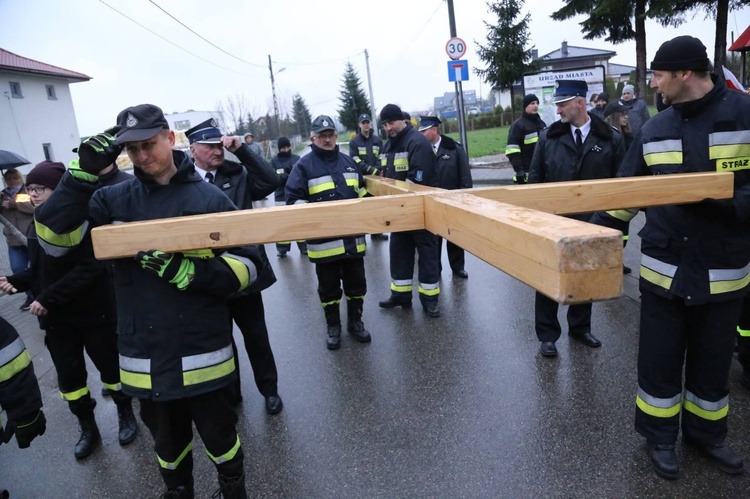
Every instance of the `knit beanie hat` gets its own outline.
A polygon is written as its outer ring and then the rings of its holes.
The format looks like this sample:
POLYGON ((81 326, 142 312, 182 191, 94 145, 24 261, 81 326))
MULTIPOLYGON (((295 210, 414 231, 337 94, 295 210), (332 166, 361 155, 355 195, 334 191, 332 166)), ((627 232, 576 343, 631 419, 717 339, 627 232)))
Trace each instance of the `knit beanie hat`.
POLYGON ((56 188, 65 172, 65 166, 59 162, 44 161, 38 164, 26 175, 26 185, 37 184, 54 190, 56 188))
POLYGON ((388 104, 384 106, 380 113, 380 121, 383 123, 391 121, 403 120, 403 113, 399 106, 392 104, 388 104))
POLYGON ((525 110, 528 105, 535 101, 539 104, 539 100, 538 97, 534 94, 529 94, 525 96, 524 95, 522 109, 524 109, 525 110))
POLYGON ((597 101, 602 100, 606 101, 604 102, 609 102, 609 96, 607 93, 603 92, 601 93, 599 93, 597 100, 597 101))
POLYGON ((623 95, 627 93, 634 95, 634 86, 630 84, 628 84, 623 87, 622 94, 623 95))
POLYGON ((663 43, 657 51, 651 65, 651 70, 664 70, 668 71, 685 70, 710 71, 711 65, 707 55, 706 48, 700 40, 691 36, 683 35, 663 43))
POLYGON ((277 141, 277 145, 279 150, 285 147, 289 147, 292 145, 291 144, 290 140, 286 137, 282 136, 283 137, 279 137, 277 141))

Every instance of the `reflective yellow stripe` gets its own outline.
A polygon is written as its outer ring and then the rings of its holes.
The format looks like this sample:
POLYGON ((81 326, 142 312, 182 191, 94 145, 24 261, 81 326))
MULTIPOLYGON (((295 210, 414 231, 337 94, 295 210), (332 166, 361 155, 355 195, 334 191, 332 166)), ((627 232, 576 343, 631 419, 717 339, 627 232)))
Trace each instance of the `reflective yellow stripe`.
POLYGON ((203 259, 207 259, 214 258, 215 254, 212 249, 201 249, 189 250, 183 251, 183 254, 188 257, 203 259))
POLYGON ((737 331, 740 336, 750 338, 750 330, 743 329, 738 326, 737 329, 737 331))
POLYGON ((534 133, 525 135, 524 138, 524 145, 527 145, 535 143, 538 141, 538 134, 539 133, 535 132, 534 133))
POLYGON ((322 258, 345 254, 345 247, 342 238, 337 240, 320 244, 316 244, 308 243, 308 256, 311 258, 322 258))
POLYGON ((440 292, 439 284, 424 284, 420 283, 418 287, 418 292, 426 296, 437 296, 440 292))
POLYGON ((664 140, 643 144, 643 152, 644 160, 649 167, 664 164, 683 164, 682 142, 678 139, 674 140, 664 140))
POLYGON ((346 296, 346 299, 347 301, 357 299, 364 299, 365 295, 361 295, 359 296, 346 296))
POLYGON ((351 179, 347 178, 346 181, 347 186, 351 187, 356 191, 360 190, 359 189, 359 183, 358 179, 351 179))
POLYGON ((324 308, 328 306, 338 305, 340 304, 340 300, 332 300, 334 301, 326 302, 322 302, 321 304, 324 308))
POLYGON ((656 285, 668 290, 671 288, 672 278, 662 275, 642 265, 641 268, 640 276, 646 280, 656 285))
POLYGON ((356 155, 353 159, 356 164, 357 162, 357 164, 362 162, 362 159, 357 156, 356 155))
POLYGON ((217 465, 231 460, 235 457, 240 448, 240 440, 238 434, 236 442, 232 448, 229 451, 222 455, 217 457, 213 456, 207 449, 206 452, 210 459, 216 463, 217 465))
POLYGON ((44 225, 35 220, 35 227, 40 244, 47 254, 54 257, 60 257, 79 245, 88 226, 88 221, 84 222, 81 226, 71 232, 63 234, 58 234, 53 231, 44 225))
POLYGON ((183 372, 183 382, 185 386, 193 385, 210 381, 221 378, 230 374, 235 370, 235 366, 234 357, 233 357, 217 365, 187 372, 183 372))
POLYGON ((515 144, 510 144, 506 146, 505 155, 511 154, 518 153, 522 152, 519 146, 515 144))
POLYGON ((709 269, 710 294, 717 294, 741 290, 750 284, 750 264, 738 269, 709 269))
POLYGON ((31 363, 31 359, 30 355, 19 338, 0 352, 0 354, 5 353, 10 353, 9 347, 13 347, 14 352, 19 344, 22 349, 21 352, 15 356, 12 360, 7 361, 0 369, 0 383, 7 381, 27 367, 31 363), (9 352, 5 352, 7 348, 9 352))
POLYGON ((728 396, 716 402, 710 402, 700 398, 688 391, 686 391, 683 404, 686 411, 690 412, 703 419, 715 421, 725 418, 727 416, 729 407, 728 400, 728 396))
POLYGON ((605 212, 614 218, 620 220, 624 222, 629 222, 637 215, 637 211, 634 212, 630 210, 614 210, 605 212))
POLYGON ((676 266, 662 262, 652 257, 642 254, 641 277, 650 282, 669 290, 677 270, 676 266))
POLYGON ((120 375, 121 383, 125 385, 130 386, 137 388, 149 390, 152 388, 152 382, 150 374, 134 373, 130 372, 120 369, 120 375))
POLYGON ((667 152, 663 153, 659 153, 644 155, 644 159, 646 163, 649 167, 665 164, 682 164, 683 160, 682 152, 667 152))
POLYGON ((182 461, 192 450, 192 441, 183 451, 174 462, 168 462, 164 460, 157 454, 157 457, 161 468, 169 470, 175 470, 179 466, 182 461))
POLYGON ((408 281, 408 284, 404 284, 403 281, 393 281, 390 287, 392 291, 405 293, 406 292, 411 292, 413 289, 413 285, 411 281, 408 281))
MULTIPOLYGON (((250 270, 247 265, 247 259, 242 258, 235 255, 224 254, 220 257, 224 262, 228 264, 234 274, 240 282, 240 286, 238 291, 245 289, 251 282, 251 277, 250 270)), ((252 268, 255 268, 254 263, 252 268)))
POLYGON ((639 387, 636 400, 637 407, 647 414, 657 417, 667 418, 672 417, 678 414, 680 410, 681 398, 681 393, 669 398, 660 398, 649 395, 646 391, 639 387))
POLYGON ((709 134, 708 140, 709 144, 709 158, 713 160, 716 159, 727 159, 739 157, 746 157, 750 156, 750 131, 745 130, 739 131, 717 132, 709 134))
POLYGON ((111 384, 107 384, 109 383, 102 382, 103 386, 108 389, 112 391, 121 391, 121 383, 111 384))
POLYGON ((89 390, 88 386, 84 386, 84 387, 78 390, 71 392, 60 392, 63 400, 70 401, 68 402, 78 400, 88 394, 89 390))

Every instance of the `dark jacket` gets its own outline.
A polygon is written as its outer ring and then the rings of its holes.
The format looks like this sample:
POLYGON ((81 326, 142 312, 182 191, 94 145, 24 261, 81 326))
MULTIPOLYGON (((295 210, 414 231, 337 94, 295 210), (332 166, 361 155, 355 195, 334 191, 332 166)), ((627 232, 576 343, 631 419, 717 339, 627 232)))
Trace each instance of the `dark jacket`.
MULTIPOLYGON (((533 157, 528 178, 529 183, 555 182, 611 178, 615 176, 624 155, 624 145, 622 136, 618 131, 603 120, 589 114, 591 125, 590 131, 583 144, 583 155, 579 158, 569 123, 557 121, 541 132, 533 157)), ((590 219, 590 214, 581 214, 570 218, 585 220, 590 219)))
POLYGON ((372 129, 368 137, 365 137, 360 131, 349 143, 349 156, 358 164, 364 175, 377 175, 381 169, 380 158, 380 153, 383 147, 383 142, 372 129))
POLYGON ((505 153, 512 166, 516 174, 528 173, 540 132, 547 126, 539 114, 531 114, 524 111, 521 117, 512 123, 509 131, 505 153))
MULTIPOLYGON (((644 125, 627 154, 617 176, 659 175, 698 172, 734 172, 734 197, 730 200, 707 200, 700 203, 651 207, 646 210, 646 224, 640 232, 642 255, 640 287, 665 297, 683 299, 688 306, 735 299, 745 295, 750 277, 750 161, 746 152, 750 146, 750 96, 727 88, 722 80, 717 80, 712 91, 699 100, 674 105, 656 115, 644 125)), ((634 216, 633 212, 619 210, 596 215, 609 225, 618 228, 634 216)))
POLYGON ((431 144, 424 136, 409 124, 403 130, 385 144, 381 158, 381 165, 384 170, 384 177, 408 181, 422 185, 437 186, 437 179, 435 167, 435 155, 431 144))
MULTIPOLYGON (((322 149, 313 144, 310 153, 301 158, 296 164, 289 176, 286 186, 286 204, 325 202, 348 199, 356 199, 366 194, 362 172, 350 157, 340 153, 338 146, 332 151, 322 149)), ((308 256, 313 263, 320 263, 347 258, 360 258, 364 256, 366 247, 364 235, 345 237, 308 240, 308 256)))
POLYGON ((646 103, 642 100, 634 97, 629 103, 624 100, 620 100, 620 103, 628 109, 628 122, 634 135, 640 131, 642 127, 650 118, 650 114, 646 103))
MULTIPOLYGON (((237 376, 231 343, 232 325, 226 298, 249 285, 262 262, 250 247, 240 256, 240 249, 185 252, 195 266, 194 278, 184 292, 154 273, 143 269, 134 258, 113 259, 115 289, 117 294, 118 340, 122 386, 125 394, 162 401, 195 396, 232 384, 237 376)), ((52 251, 73 251, 80 242, 74 235, 89 232, 87 228, 112 223, 121 223, 236 210, 227 196, 214 186, 204 182, 194 170, 192 162, 183 152, 173 151, 173 157, 178 169, 167 185, 159 185, 136 169, 137 179, 97 190, 97 185, 81 181, 66 173, 56 191, 36 212, 37 233, 46 235, 39 243, 52 251)))
POLYGON ((290 152, 285 153, 279 152, 276 157, 274 157, 271 164, 277 174, 279 186, 275 192, 275 205, 286 205, 285 188, 288 177, 293 167, 300 158, 301 157, 290 152))
POLYGON ((468 156, 462 146, 449 136, 441 135, 441 139, 438 150, 436 154, 437 186, 446 189, 471 188, 473 185, 468 156))
POLYGON ((0 316, 0 407, 6 411, 8 420, 12 422, 26 421, 30 415, 42 408, 42 401, 39 387, 29 353, 14 327, 0 316))
MULTIPOLYGON (((278 177, 270 165, 264 160, 251 151, 246 145, 242 145, 234 153, 241 163, 226 160, 215 172, 214 184, 240 209, 252 209, 252 202, 260 200, 272 193, 277 187, 278 177)), ((264 264, 258 268, 258 278, 252 285, 242 291, 242 295, 255 292, 259 292, 269 287, 277 281, 275 275, 266 254, 264 245, 257 245, 258 254, 264 264)))

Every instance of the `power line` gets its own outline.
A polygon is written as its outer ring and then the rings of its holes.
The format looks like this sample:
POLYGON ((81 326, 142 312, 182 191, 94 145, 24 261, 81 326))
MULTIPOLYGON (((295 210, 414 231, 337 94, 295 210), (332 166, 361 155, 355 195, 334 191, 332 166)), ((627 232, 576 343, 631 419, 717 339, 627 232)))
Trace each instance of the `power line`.
POLYGON ((265 68, 265 66, 263 65, 244 60, 225 50, 210 41, 204 37, 193 30, 160 6, 153 0, 149 0, 151 4, 152 4, 160 10, 179 24, 198 37, 210 45, 233 58, 239 61, 249 65, 261 68, 265 68))
POLYGON ((179 49, 203 61, 213 65, 219 68, 239 75, 257 77, 257 75, 255 75, 239 72, 222 66, 212 61, 197 55, 169 40, 150 29, 123 13, 102 0, 98 1, 114 11, 137 25, 147 31, 170 44, 179 49))
POLYGON ((337 59, 325 61, 313 62, 294 62, 272 61, 279 64, 290 65, 319 65, 332 63, 337 62, 345 61, 353 58, 361 54, 365 51, 361 51, 356 53, 349 56, 337 59))

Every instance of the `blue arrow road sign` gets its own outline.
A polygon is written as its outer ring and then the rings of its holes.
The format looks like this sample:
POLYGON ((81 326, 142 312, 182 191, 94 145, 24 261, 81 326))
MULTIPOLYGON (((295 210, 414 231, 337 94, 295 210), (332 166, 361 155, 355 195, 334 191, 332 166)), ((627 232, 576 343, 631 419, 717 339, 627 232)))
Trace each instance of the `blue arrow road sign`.
POLYGON ((467 60, 453 60, 448 62, 448 66, 449 82, 464 81, 469 81, 469 65, 467 60))

